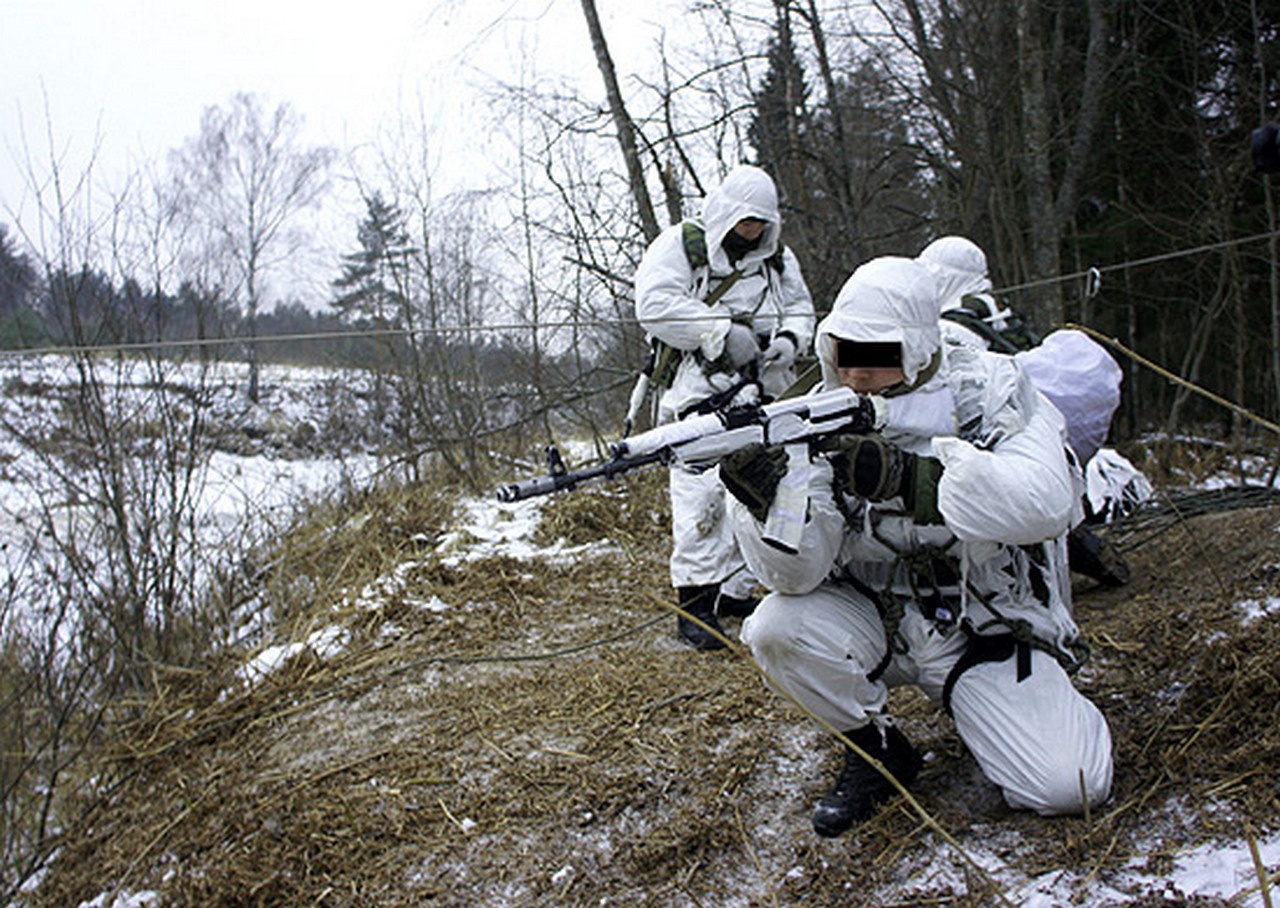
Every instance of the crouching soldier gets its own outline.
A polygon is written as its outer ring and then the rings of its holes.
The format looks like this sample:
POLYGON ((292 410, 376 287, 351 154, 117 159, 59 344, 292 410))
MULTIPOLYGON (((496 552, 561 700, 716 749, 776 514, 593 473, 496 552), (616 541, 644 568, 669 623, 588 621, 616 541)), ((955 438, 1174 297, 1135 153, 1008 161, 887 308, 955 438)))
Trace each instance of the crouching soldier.
POLYGON ((816 345, 826 391, 844 385, 864 395, 866 433, 827 437, 809 457, 776 447, 752 446, 722 461, 719 475, 732 497, 731 518, 747 564, 771 592, 743 626, 742 637, 771 682, 849 739, 843 770, 812 815, 817 834, 836 837, 869 817, 896 789, 862 757, 871 755, 905 786, 917 776, 921 758, 886 710, 889 688, 912 683, 945 709, 985 775, 1001 789, 1008 804, 1047 815, 1073 813, 1109 797, 1112 775, 1111 738, 1105 717, 1072 685, 1069 675, 1085 657, 1071 613, 1065 537, 1079 517, 1079 478, 1065 456, 1063 421, 1010 358, 941 343, 936 282, 922 264, 902 257, 869 261, 852 275, 819 328, 816 345), (807 483, 807 518, 801 543, 793 552, 765 542, 761 528, 781 481, 790 490, 800 481, 807 483))

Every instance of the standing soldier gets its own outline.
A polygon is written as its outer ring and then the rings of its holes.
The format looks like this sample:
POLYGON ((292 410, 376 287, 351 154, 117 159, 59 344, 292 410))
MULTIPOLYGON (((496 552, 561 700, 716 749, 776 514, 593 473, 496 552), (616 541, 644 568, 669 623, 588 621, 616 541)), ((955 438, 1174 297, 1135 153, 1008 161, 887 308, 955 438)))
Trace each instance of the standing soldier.
MULTIPOLYGON (((741 164, 705 199, 701 217, 668 227, 648 248, 635 275, 636 316, 655 344, 651 381, 662 390, 657 414, 660 425, 731 405, 773 399, 794 381, 794 362, 812 341, 815 319, 813 304, 796 256, 780 242, 781 221, 775 184, 761 168, 741 164)), ((700 474, 676 467, 669 471, 673 545, 670 561, 671 578, 682 610, 718 632, 717 612, 745 617, 756 605, 749 595, 754 580, 747 571, 725 517, 725 493, 713 470, 700 474)), ((700 650, 720 649, 724 644, 702 626, 682 615, 677 623, 680 639, 700 650)))

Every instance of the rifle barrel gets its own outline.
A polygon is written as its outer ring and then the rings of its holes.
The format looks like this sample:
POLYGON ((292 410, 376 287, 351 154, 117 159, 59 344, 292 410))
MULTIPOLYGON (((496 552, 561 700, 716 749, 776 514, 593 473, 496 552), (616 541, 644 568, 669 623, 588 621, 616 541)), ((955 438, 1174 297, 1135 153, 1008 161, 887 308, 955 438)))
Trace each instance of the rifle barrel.
POLYGON ((507 484, 498 488, 497 497, 499 501, 510 503, 560 491, 571 491, 582 483, 602 478, 610 478, 662 461, 663 451, 655 451, 642 456, 630 457, 617 457, 583 469, 542 476, 507 484))

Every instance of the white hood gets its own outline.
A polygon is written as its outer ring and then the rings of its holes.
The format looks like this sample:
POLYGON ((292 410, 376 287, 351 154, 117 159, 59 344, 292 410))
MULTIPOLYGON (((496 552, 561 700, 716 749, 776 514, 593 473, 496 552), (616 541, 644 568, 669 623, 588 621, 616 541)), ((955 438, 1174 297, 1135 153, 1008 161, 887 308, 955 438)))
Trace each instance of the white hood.
POLYGON ((835 338, 857 341, 900 342, 903 349, 903 368, 907 383, 914 383, 918 375, 930 364, 941 343, 939 299, 934 279, 926 267, 915 260, 901 257, 881 257, 865 263, 852 274, 840 291, 829 314, 818 324, 816 350, 821 363, 825 388, 831 389, 840 386, 835 360, 835 338))
POLYGON ((961 236, 946 236, 932 242, 918 255, 917 260, 926 266, 936 279, 942 312, 959 307, 962 296, 990 292, 992 288, 986 256, 982 249, 970 240, 961 236))
POLYGON ((739 165, 730 171, 721 184, 709 192, 703 205, 702 221, 705 232, 709 262, 714 273, 723 274, 730 270, 731 266, 721 244, 728 232, 743 218, 757 218, 768 222, 758 245, 738 266, 744 268, 767 259, 777 251, 781 230, 781 221, 775 184, 765 171, 752 165, 739 165))

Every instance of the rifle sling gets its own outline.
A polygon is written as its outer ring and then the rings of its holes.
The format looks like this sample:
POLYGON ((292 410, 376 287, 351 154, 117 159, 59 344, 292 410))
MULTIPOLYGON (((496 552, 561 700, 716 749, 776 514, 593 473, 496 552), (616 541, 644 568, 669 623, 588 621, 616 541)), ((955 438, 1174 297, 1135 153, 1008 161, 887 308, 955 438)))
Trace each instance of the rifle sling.
POLYGON ((821 381, 821 362, 814 361, 785 390, 778 395, 778 400, 790 399, 806 394, 821 381))
POLYGON ((704 301, 708 307, 715 305, 723 296, 744 274, 739 270, 735 269, 718 284, 714 290, 710 292, 704 301))
MULTIPOLYGON (((665 388, 669 387, 681 359, 687 351, 676 348, 656 337, 651 337, 651 353, 640 373, 657 381, 658 387, 665 388)), ((744 274, 739 270, 735 269, 719 283, 716 287, 704 300, 705 305, 710 307, 716 304, 720 299, 744 274)))

